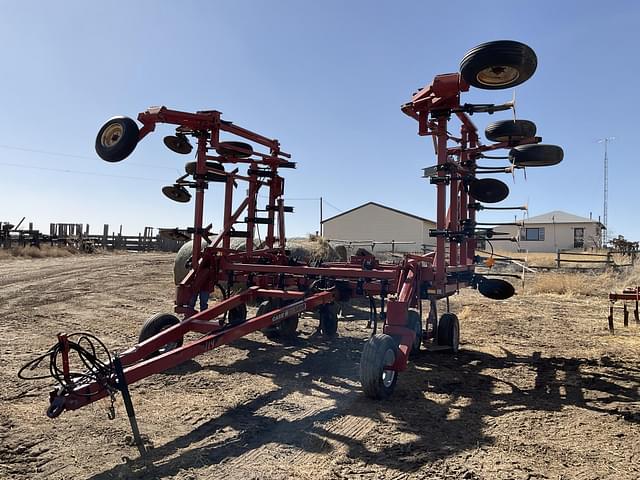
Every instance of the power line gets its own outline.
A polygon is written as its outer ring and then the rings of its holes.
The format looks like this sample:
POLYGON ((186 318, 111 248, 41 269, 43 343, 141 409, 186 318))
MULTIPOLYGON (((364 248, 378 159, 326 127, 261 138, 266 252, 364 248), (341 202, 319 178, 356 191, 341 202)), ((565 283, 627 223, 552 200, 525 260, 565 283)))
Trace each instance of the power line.
POLYGON ((323 199, 323 202, 327 204, 329 206, 335 209, 336 211, 341 212, 342 212, 342 209, 339 208, 329 202, 325 199, 323 199))
POLYGON ((0 165, 18 168, 41 170, 48 171, 52 171, 71 174, 78 174, 94 176, 118 178, 149 181, 160 182, 165 181, 161 179, 141 177, 120 175, 110 174, 106 174, 95 172, 80 171, 68 169, 60 169, 49 167, 43 167, 20 164, 17 164, 5 162, 0 162, 0 165))
MULTIPOLYGON (((95 161, 97 158, 86 156, 73 154, 60 152, 51 151, 36 149, 27 148, 23 147, 0 144, 0 148, 7 150, 10 150, 26 152, 55 156, 95 161)), ((133 162, 128 162, 129 165, 143 166, 149 168, 172 170, 177 170, 177 168, 133 162)))

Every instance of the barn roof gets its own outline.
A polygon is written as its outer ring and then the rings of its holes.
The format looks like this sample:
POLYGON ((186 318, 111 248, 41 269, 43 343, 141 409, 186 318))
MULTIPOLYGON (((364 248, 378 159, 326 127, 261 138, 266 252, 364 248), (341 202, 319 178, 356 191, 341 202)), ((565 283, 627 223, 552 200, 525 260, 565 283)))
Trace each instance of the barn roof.
POLYGON ((601 223, 597 220, 591 219, 575 215, 562 211, 556 210, 526 219, 525 222, 529 224, 534 223, 553 223, 557 224, 576 223, 601 223))
POLYGON ((423 221, 429 222, 435 224, 435 221, 409 213, 396 209, 374 202, 368 202, 361 205, 341 213, 331 217, 323 220, 322 223, 326 222, 350 213, 369 205, 373 205, 396 213, 416 219, 423 221))

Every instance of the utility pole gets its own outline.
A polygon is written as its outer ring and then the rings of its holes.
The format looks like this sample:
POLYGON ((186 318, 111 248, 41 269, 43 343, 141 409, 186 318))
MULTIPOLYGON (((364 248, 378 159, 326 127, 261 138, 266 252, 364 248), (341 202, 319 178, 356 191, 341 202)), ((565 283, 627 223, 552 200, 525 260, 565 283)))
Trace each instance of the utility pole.
POLYGON ((608 143, 616 139, 614 137, 607 137, 598 140, 598 143, 604 143, 604 175, 603 198, 603 222, 604 228, 602 231, 602 235, 601 246, 604 248, 607 242, 608 212, 608 143))
POLYGON ((319 230, 321 238, 323 235, 323 198, 321 197, 319 198, 320 204, 319 203, 320 209, 320 228, 319 230))

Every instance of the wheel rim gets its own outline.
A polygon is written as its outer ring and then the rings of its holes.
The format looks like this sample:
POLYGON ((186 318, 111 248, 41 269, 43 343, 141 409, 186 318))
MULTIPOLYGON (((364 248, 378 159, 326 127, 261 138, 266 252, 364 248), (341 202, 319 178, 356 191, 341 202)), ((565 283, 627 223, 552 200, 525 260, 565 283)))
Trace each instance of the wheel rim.
POLYGON ((112 147, 118 143, 123 136, 124 130, 122 126, 118 123, 115 123, 108 126, 105 130, 101 136, 101 145, 106 148, 112 147))
POLYGON ((476 78, 479 83, 489 86, 501 86, 510 84, 518 80, 520 73, 518 69, 508 66, 492 66, 484 69, 477 73, 476 78))
POLYGON ((158 353, 161 354, 163 354, 174 349, 178 347, 178 343, 176 342, 172 342, 165 344, 165 345, 158 349, 158 353))
MULTIPOLYGON (((384 388, 390 388, 394 381, 396 376, 396 372, 391 370, 387 370, 383 369, 381 377, 384 388)), ((388 350, 385 354, 384 361, 384 367, 388 367, 392 365, 395 361, 395 355, 392 350, 388 350)))

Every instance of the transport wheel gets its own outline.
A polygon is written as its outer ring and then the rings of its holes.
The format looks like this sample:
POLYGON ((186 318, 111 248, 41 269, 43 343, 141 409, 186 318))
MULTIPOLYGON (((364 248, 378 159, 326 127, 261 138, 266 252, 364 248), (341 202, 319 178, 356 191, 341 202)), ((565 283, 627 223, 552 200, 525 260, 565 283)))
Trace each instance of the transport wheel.
POLYGON ((485 136, 489 141, 498 142, 516 142, 526 138, 534 137, 537 131, 536 126, 533 122, 526 120, 506 120, 492 123, 485 128, 485 136))
POLYGON ((510 298, 515 294, 515 289, 512 284, 505 280, 493 278, 482 278, 478 284, 478 290, 483 296, 497 300, 504 300, 510 298))
POLYGON ((422 322, 419 311, 414 309, 409 309, 408 314, 408 327, 412 329, 416 335, 412 347, 411 352, 411 356, 416 354, 420 351, 423 335, 423 331, 422 322))
MULTIPOLYGON (((180 320, 175 315, 163 313, 159 313, 149 318, 143 325, 140 331, 138 342, 142 342, 175 325, 179 324, 180 320)), ((183 343, 183 339, 181 338, 164 345, 156 351, 147 356, 146 358, 150 358, 180 347, 183 343)))
POLYGON ((243 304, 228 311, 227 317, 229 325, 237 325, 245 322, 247 318, 247 308, 245 304, 243 304))
POLYGON ((478 201, 485 203, 496 203, 506 199, 509 194, 509 188, 505 183, 499 180, 491 178, 486 178, 480 179, 474 178, 469 185, 469 194, 478 201))
POLYGON ((534 73, 537 67, 537 58, 535 52, 525 44, 515 41, 503 40, 484 43, 468 51, 461 61, 460 68, 461 75, 468 84, 481 89, 504 89, 514 87, 528 80, 534 73))
POLYGON ((392 393, 397 382, 397 372, 390 370, 384 368, 393 365, 398 354, 398 349, 397 342, 391 336, 384 334, 376 334, 369 339, 365 344, 362 352, 360 364, 360 379, 363 391, 368 397, 375 399, 383 399, 389 397, 392 393))
POLYGON ((164 143, 168 148, 176 153, 183 154, 190 154, 193 148, 186 137, 183 135, 179 134, 175 136, 165 136, 163 140, 164 143))
MULTIPOLYGON (((205 176, 208 181, 217 182, 226 182, 226 178, 227 178, 225 174, 218 174, 214 172, 208 171, 205 176)), ((206 161, 206 168, 209 170, 217 170, 223 172, 225 171, 223 166, 220 162, 206 161)), ((191 175, 195 175, 196 171, 196 162, 189 162, 185 164, 185 170, 187 174, 191 175)))
POLYGON ((452 353, 457 353, 459 349, 459 322, 457 316, 452 313, 445 313, 440 318, 437 329, 437 344, 440 346, 447 346, 452 353))
POLYGON ((512 163, 517 166, 528 167, 551 166, 559 163, 563 160, 564 154, 563 149, 557 145, 539 144, 527 144, 518 146, 510 150, 509 156, 512 163))
POLYGON ((332 337, 336 335, 338 326, 338 319, 335 304, 326 304, 319 307, 320 330, 325 337, 332 337))
POLYGON ((101 127, 97 135, 95 143, 95 150, 99 157, 108 162, 117 162, 121 161, 131 154, 137 145, 139 137, 139 130, 138 126, 134 120, 128 117, 118 116, 110 119, 101 127))
POLYGON ((251 145, 243 142, 233 141, 228 141, 224 142, 220 142, 219 146, 216 150, 217 153, 222 156, 238 158, 245 158, 250 157, 253 153, 253 149, 251 145), (245 150, 252 153, 245 153, 237 151, 233 148, 237 148, 245 150))
MULTIPOLYGON (((294 316, 287 318, 276 324, 262 329, 262 333, 268 338, 272 340, 290 338, 297 336, 297 331, 299 320, 299 315, 294 315, 294 316)), ((258 308, 256 316, 260 316, 277 308, 273 301, 269 300, 261 302, 258 308)))

